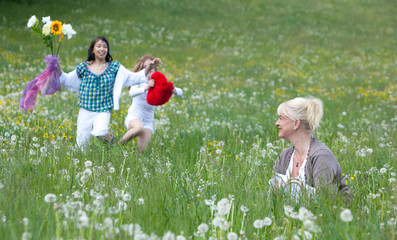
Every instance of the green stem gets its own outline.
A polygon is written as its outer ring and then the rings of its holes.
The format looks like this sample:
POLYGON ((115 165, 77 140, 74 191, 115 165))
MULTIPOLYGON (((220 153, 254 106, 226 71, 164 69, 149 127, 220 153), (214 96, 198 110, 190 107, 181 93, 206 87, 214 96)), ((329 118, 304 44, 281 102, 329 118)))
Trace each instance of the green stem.
POLYGON ((57 53, 56 51, 56 56, 58 56, 59 51, 62 41, 61 39, 60 42, 58 46, 57 53))

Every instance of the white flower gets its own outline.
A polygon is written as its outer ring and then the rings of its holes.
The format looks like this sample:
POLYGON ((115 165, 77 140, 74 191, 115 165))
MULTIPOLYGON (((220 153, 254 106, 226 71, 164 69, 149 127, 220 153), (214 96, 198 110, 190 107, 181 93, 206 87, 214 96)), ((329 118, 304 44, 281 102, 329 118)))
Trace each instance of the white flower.
POLYGON ((215 152, 217 153, 215 154, 221 154, 222 152, 222 150, 221 149, 217 149, 215 152))
POLYGON ((243 205, 242 204, 240 210, 245 213, 246 212, 250 211, 249 210, 248 208, 243 205))
POLYGON ((204 201, 207 206, 211 206, 214 205, 214 201, 211 199, 205 199, 204 201))
POLYGON ((237 240, 238 239, 238 235, 237 234, 233 232, 229 232, 227 236, 227 239, 230 240, 237 240))
POLYGON ((385 168, 381 168, 380 171, 381 175, 382 174, 386 173, 387 169, 385 168))
POLYGON ((263 221, 264 226, 269 226, 273 223, 272 222, 271 218, 267 217, 265 217, 265 219, 263 221))
POLYGON ((28 232, 23 232, 22 236, 22 240, 30 240, 32 238, 32 234, 28 232))
POLYGON ((84 164, 86 168, 88 168, 92 166, 92 162, 90 161, 86 161, 84 164))
POLYGON ((175 238, 175 234, 174 234, 170 231, 169 231, 165 233, 162 239, 165 240, 174 240, 175 238))
POLYGON ((50 18, 50 16, 46 16, 48 17, 42 17, 42 21, 45 25, 46 23, 51 21, 50 18))
POLYGON ((56 201, 57 198, 55 194, 49 193, 51 194, 47 194, 44 199, 44 201, 48 203, 52 203, 56 201))
MULTIPOLYGON (((396 182, 396 178, 391 178, 389 179, 390 183, 396 182)), ((0 184, 1 186, 1 182, 0 184)), ((1 187, 0 186, 0 188, 1 188, 1 187)))
POLYGON ((76 190, 76 191, 72 193, 73 197, 76 198, 82 198, 80 191, 76 190))
POLYGON ((225 231, 228 230, 228 229, 230 226, 229 222, 224 219, 221 223, 219 227, 220 227, 220 229, 225 231))
POLYGON ((304 219, 303 225, 304 223, 304 228, 312 232, 316 233, 321 232, 321 230, 312 220, 306 219, 305 221, 304 219))
POLYGON ((340 214, 340 217, 342 221, 347 222, 351 222, 353 220, 353 216, 351 212, 351 210, 347 209, 343 210, 340 214))
POLYGON ((120 211, 125 211, 127 208, 127 204, 123 201, 119 201, 117 205, 117 209, 120 211))
POLYGON ((138 204, 141 205, 145 204, 144 203, 144 199, 143 198, 139 198, 138 200, 138 204))
POLYGON ((264 223, 263 220, 255 220, 253 224, 256 229, 259 229, 264 227, 264 223))
POLYGON ((301 221, 305 220, 306 219, 313 219, 314 215, 307 209, 305 207, 301 207, 299 210, 299 214, 298 216, 301 221))
POLYGON ((36 25, 38 22, 38 20, 36 16, 34 14, 28 21, 27 26, 28 28, 32 28, 32 27, 36 26, 36 25))
POLYGON ((123 201, 130 201, 131 199, 131 195, 127 193, 123 195, 123 201))
POLYGON ((51 33, 51 25, 52 21, 47 22, 45 25, 44 25, 42 29, 42 33, 47 36, 51 33))
POLYGON ((185 240, 187 239, 183 236, 181 235, 177 235, 179 236, 176 236, 176 240, 185 240))
POLYGON ((201 234, 206 234, 204 233, 208 232, 209 228, 207 224, 203 223, 201 223, 198 227, 198 232, 201 234))
POLYGON ((218 213, 221 215, 225 215, 229 213, 231 206, 229 200, 226 198, 224 198, 220 200, 217 205, 218 213))
POLYGON ((222 221, 224 221, 224 219, 220 217, 216 217, 212 220, 214 221, 212 222, 214 226, 219 227, 220 226, 222 221))
POLYGON ((62 33, 68 37, 68 39, 71 39, 73 35, 77 34, 76 33, 73 29, 71 25, 69 24, 63 24, 62 29, 62 33))

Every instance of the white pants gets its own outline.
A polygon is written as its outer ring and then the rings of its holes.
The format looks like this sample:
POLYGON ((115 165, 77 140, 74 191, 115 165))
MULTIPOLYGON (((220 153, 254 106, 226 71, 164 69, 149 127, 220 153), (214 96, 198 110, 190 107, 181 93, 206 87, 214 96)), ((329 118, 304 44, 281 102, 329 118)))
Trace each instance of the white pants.
POLYGON ((77 121, 77 135, 76 139, 77 145, 81 148, 89 142, 91 135, 95 137, 107 135, 111 115, 110 111, 102 112, 94 112, 80 108, 77 121))

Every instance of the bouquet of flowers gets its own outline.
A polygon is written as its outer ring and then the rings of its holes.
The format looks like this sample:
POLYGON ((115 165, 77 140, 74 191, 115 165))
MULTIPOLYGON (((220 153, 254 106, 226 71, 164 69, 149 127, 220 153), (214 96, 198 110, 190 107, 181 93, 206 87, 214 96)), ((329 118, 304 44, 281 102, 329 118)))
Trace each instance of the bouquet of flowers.
POLYGON ((59 63, 58 55, 61 44, 66 35, 69 40, 76 33, 70 24, 62 24, 59 20, 51 21, 50 17, 42 17, 43 26, 41 30, 38 27, 39 21, 34 14, 28 21, 27 25, 39 39, 40 37, 46 45, 51 51, 51 55, 45 56, 46 68, 43 73, 40 74, 27 84, 26 85, 19 103, 19 108, 26 111, 33 110, 39 89, 43 95, 50 95, 61 90, 61 85, 59 81, 58 61, 59 63))

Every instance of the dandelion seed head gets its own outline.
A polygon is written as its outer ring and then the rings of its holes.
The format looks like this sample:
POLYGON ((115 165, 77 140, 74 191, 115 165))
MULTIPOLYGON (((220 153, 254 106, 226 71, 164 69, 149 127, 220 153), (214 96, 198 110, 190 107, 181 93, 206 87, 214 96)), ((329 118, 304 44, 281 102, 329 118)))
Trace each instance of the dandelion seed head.
POLYGON ((56 201, 57 198, 55 194, 50 193, 46 195, 44 199, 44 201, 48 203, 52 203, 56 201))
POLYGON ((347 209, 343 210, 340 214, 340 217, 342 221, 347 222, 351 222, 353 220, 353 216, 351 212, 351 210, 347 209))

